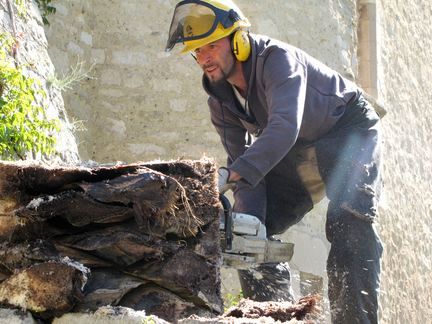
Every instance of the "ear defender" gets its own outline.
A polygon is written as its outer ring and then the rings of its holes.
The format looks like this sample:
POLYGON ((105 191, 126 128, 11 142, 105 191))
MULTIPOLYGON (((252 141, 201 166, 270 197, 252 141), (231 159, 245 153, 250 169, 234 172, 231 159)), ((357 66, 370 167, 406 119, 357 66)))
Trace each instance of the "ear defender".
POLYGON ((231 46, 233 53, 238 61, 242 62, 246 61, 249 57, 251 52, 251 46, 247 31, 241 30, 237 30, 233 35, 231 41, 231 46))

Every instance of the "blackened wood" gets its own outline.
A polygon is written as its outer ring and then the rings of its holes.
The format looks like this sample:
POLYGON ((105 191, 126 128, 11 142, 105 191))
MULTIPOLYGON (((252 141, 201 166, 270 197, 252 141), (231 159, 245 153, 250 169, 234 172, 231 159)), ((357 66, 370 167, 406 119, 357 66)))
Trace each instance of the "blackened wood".
POLYGON ((160 286, 177 294, 181 297, 193 302, 195 304, 207 307, 216 313, 222 312, 222 301, 220 293, 220 275, 218 266, 201 257, 185 246, 170 258, 164 259, 159 262, 147 262, 128 267, 124 271, 133 275, 153 282, 160 286))
POLYGON ((186 318, 193 315, 210 318, 214 316, 214 313, 206 307, 200 307, 193 303, 187 300, 182 298, 168 290, 162 288, 153 284, 146 285, 142 285, 125 295, 118 305, 135 309, 140 309, 145 310, 147 314, 151 314, 174 323, 183 318, 186 318))
MULTIPOLYGON (((194 312, 221 313, 222 309, 219 272, 220 259, 219 230, 220 205, 216 188, 215 165, 208 161, 174 161, 168 162, 110 166, 80 167, 48 167, 36 165, 0 163, 0 242, 12 242, 19 252, 11 255, 11 245, 5 245, 9 250, 8 254, 0 255, 0 281, 7 282, 16 271, 22 272, 50 259, 59 261, 66 256, 92 269, 82 299, 72 298, 69 307, 79 310, 92 309, 103 303, 114 305, 124 303, 136 308, 152 305, 152 309, 159 312, 174 307, 173 312, 164 312, 175 318, 194 312), (31 248, 34 242, 43 242, 39 251, 31 248)), ((40 293, 34 298, 44 298, 40 293)))
POLYGON ((13 214, 13 212, 6 214, 0 215, 0 241, 23 241, 29 239, 34 238, 38 236, 36 233, 40 232, 41 228, 43 227, 43 223, 32 221, 25 217, 21 217, 13 214))
POLYGON ((84 289, 83 294, 84 295, 83 299, 78 302, 73 311, 96 311, 99 307, 107 305, 119 305, 120 300, 127 294, 136 288, 147 283, 147 281, 136 277, 130 276, 112 268, 101 268, 92 270, 88 277, 88 282, 84 289))
POLYGON ((111 204, 102 203, 90 197, 83 192, 71 190, 48 196, 42 196, 33 200, 26 206, 17 210, 14 214, 19 217, 41 222, 54 218, 61 217, 70 224, 76 227, 82 227, 94 223, 102 223, 100 224, 120 222, 134 217, 133 209, 126 206, 122 206, 111 204))
POLYGON ((71 310, 75 303, 83 297, 81 291, 82 287, 85 283, 86 279, 87 269, 66 261, 64 262, 48 262, 34 265, 18 272, 12 275, 0 284, 0 303, 28 310, 37 316, 43 318, 51 318, 71 310))
POLYGON ((167 255, 174 254, 178 249, 180 245, 177 241, 170 242, 142 232, 134 223, 130 222, 101 229, 86 232, 79 234, 66 235, 54 238, 54 241, 58 244, 83 251, 88 252, 102 260, 109 262, 113 265, 122 266, 122 267, 130 265, 142 260, 146 261, 163 259, 167 255))
POLYGON ((24 243, 14 243, 4 242, 0 243, 0 264, 2 268, 12 273, 17 270, 21 270, 32 266, 33 264, 46 262, 52 260, 60 260, 61 256, 53 245, 47 241, 38 240, 24 243))
POLYGON ((54 242, 54 244, 59 253, 61 257, 68 257, 76 261, 93 270, 94 269, 106 267, 112 267, 112 262, 106 261, 82 250, 71 248, 67 246, 62 245, 58 242, 54 242))
POLYGON ((122 175, 116 178, 93 183, 83 182, 62 186, 66 191, 56 194, 41 194, 26 203, 21 208, 14 210, 14 216, 25 218, 29 221, 45 221, 54 217, 63 217, 71 224, 75 226, 83 226, 93 223, 103 223, 118 222, 133 217, 140 228, 155 235, 163 236, 169 233, 185 237, 196 235, 203 221, 195 215, 190 205, 186 190, 178 181, 173 178, 144 167, 136 168, 135 172, 122 175))

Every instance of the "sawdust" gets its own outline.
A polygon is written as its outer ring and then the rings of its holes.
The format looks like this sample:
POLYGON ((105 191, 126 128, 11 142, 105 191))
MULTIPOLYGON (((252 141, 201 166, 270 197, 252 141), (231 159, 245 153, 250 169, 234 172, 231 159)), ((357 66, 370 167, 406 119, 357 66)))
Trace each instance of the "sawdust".
POLYGON ((225 312, 224 317, 246 318, 255 319, 265 317, 269 317, 276 321, 287 322, 293 320, 307 320, 319 313, 318 303, 320 299, 320 297, 316 295, 312 296, 308 296, 301 298, 298 302, 294 304, 290 302, 276 302, 272 301, 266 302, 257 302, 247 299, 242 299, 237 306, 232 307, 225 312))
POLYGON ((223 315, 216 318, 205 318, 194 315, 186 319, 179 320, 180 324, 196 324, 203 323, 222 324, 226 323, 235 324, 253 324, 258 323, 262 324, 273 323, 297 323, 311 324, 316 323, 321 313, 321 309, 319 305, 321 297, 317 295, 312 295, 301 298, 297 303, 269 301, 267 302, 258 302, 247 299, 242 299, 237 306, 230 307, 223 315))

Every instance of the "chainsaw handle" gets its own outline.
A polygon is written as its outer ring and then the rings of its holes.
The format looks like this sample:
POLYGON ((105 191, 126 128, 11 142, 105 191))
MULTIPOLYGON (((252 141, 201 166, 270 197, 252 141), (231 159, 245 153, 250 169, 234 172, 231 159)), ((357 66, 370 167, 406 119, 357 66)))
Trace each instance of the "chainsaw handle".
POLYGON ((225 237, 226 249, 231 251, 232 247, 232 242, 233 238, 232 227, 233 223, 232 216, 232 208, 231 204, 229 200, 224 194, 220 194, 219 197, 223 207, 224 215, 225 219, 224 223, 225 229, 224 227, 225 237))

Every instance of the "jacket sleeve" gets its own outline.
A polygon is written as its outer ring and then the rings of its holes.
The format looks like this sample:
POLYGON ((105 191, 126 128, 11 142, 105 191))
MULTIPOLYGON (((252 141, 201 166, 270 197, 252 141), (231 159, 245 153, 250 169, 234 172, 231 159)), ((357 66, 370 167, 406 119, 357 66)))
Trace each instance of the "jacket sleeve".
POLYGON ((232 162, 244 153, 246 149, 246 130, 237 117, 232 114, 228 109, 224 109, 222 105, 216 100, 210 97, 208 100, 211 116, 211 121, 219 135, 228 157, 227 162, 227 166, 230 166, 232 162))
POLYGON ((252 145, 240 156, 233 162, 230 168, 238 173, 252 186, 256 186, 273 167, 276 166, 289 151, 297 140, 304 111, 307 84, 306 83, 307 72, 306 66, 293 55, 283 49, 275 48, 268 53, 262 67, 262 80, 256 80, 263 83, 268 113, 268 118, 267 123, 262 133, 252 145))

